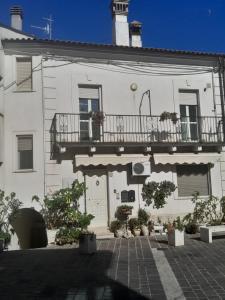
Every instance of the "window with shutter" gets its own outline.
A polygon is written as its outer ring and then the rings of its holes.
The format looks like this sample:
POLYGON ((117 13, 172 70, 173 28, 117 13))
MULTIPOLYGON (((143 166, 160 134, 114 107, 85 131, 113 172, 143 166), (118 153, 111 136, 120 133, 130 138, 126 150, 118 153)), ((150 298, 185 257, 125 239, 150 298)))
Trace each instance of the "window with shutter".
POLYGON ((199 192, 200 196, 206 196, 210 194, 210 181, 209 170, 208 165, 181 165, 177 166, 177 178, 178 192, 178 196, 183 197, 188 196, 192 196, 195 192, 199 192))
POLYGON ((16 61, 17 69, 17 91, 31 91, 32 89, 32 58, 30 57, 17 57, 16 61))
POLYGON ((18 169, 22 170, 25 169, 33 169, 33 137, 32 135, 29 135, 25 136, 17 136, 17 140, 18 156, 18 169))

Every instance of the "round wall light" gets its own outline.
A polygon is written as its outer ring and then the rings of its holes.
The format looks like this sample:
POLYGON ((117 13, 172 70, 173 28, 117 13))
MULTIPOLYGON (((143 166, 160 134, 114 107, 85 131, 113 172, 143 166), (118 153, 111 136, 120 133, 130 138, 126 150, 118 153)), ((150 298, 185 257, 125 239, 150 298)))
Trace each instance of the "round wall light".
POLYGON ((130 86, 131 91, 136 91, 138 89, 138 85, 136 83, 132 83, 130 86))

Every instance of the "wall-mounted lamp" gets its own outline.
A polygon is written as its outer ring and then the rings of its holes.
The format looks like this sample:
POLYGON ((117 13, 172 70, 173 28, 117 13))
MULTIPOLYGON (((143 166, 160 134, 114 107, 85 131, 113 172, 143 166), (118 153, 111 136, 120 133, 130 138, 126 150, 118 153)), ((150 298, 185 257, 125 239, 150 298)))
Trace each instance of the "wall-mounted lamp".
POLYGON ((137 90, 138 89, 138 85, 136 83, 132 83, 130 86, 131 91, 133 91, 133 92, 137 90))

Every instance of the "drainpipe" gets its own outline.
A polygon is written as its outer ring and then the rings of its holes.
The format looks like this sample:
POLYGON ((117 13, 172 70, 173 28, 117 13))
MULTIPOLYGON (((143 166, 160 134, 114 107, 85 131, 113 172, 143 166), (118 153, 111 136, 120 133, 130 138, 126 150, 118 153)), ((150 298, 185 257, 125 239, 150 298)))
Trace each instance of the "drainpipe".
POLYGON ((223 142, 225 142, 225 115, 224 108, 225 98, 224 100, 225 94, 225 74, 224 63, 224 59, 220 57, 219 58, 219 68, 218 72, 219 78, 220 91, 221 99, 221 111, 222 115, 223 131, 223 142))

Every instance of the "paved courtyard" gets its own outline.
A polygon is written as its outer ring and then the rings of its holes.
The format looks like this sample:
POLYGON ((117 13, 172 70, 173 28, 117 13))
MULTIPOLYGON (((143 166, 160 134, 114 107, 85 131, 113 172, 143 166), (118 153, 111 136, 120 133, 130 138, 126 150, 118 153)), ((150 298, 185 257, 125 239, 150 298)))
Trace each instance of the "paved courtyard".
POLYGON ((193 299, 225 299, 225 237, 220 236, 216 237, 211 245, 201 242, 197 236, 193 238, 186 237, 185 246, 176 248, 168 247, 164 235, 154 237, 140 237, 129 239, 117 239, 98 241, 98 253, 89 256, 79 255, 78 249, 70 247, 64 248, 52 247, 45 249, 41 249, 21 251, 10 251, 0 254, 0 299, 64 299, 68 300, 105 299, 193 299))

